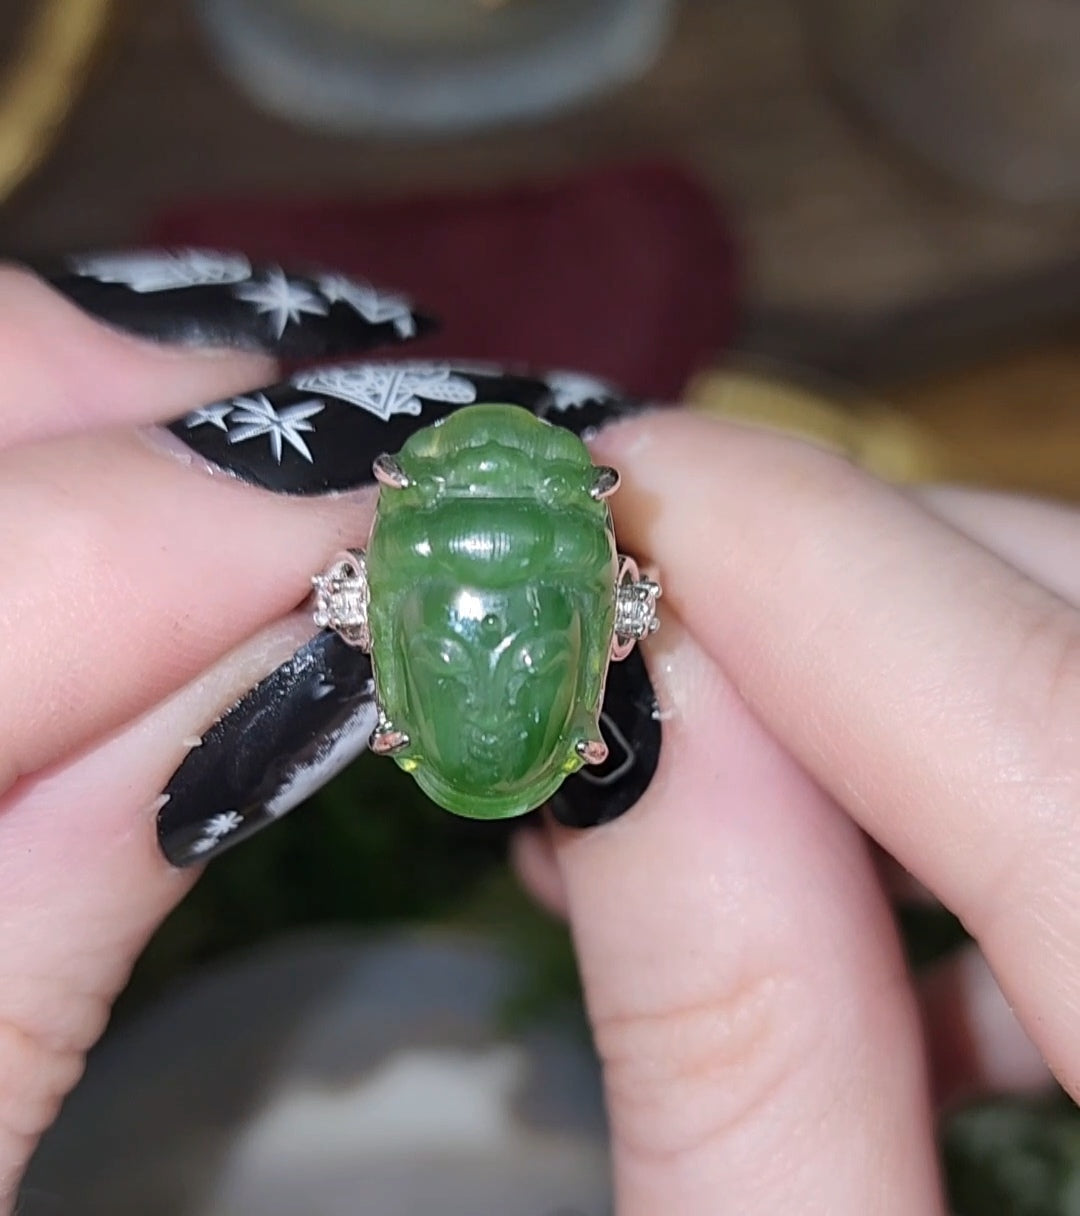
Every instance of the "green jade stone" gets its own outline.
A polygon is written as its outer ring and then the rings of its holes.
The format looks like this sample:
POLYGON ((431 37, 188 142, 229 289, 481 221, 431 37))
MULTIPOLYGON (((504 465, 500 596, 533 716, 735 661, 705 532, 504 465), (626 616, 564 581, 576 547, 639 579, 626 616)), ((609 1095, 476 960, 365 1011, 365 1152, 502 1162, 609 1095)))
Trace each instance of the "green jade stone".
POLYGON ((513 405, 468 406, 411 436, 396 458, 408 484, 382 490, 367 552, 372 657, 381 707, 388 721, 410 739, 394 756, 438 805, 463 816, 485 819, 513 817, 541 805, 582 762, 577 744, 601 738, 598 721, 614 626, 617 556, 608 506, 589 495, 598 473, 581 439, 513 405))

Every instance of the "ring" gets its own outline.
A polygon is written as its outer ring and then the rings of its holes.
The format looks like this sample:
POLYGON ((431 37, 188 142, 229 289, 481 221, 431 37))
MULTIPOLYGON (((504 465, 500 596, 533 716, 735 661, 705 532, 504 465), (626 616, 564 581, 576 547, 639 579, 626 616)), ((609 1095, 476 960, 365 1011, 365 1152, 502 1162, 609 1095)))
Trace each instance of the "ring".
POLYGON ((594 465, 581 438, 514 405, 468 406, 413 434, 398 454, 379 456, 373 468, 381 490, 366 550, 347 549, 314 579, 314 622, 370 655, 379 717, 369 745, 376 753, 393 756, 435 803, 459 815, 483 819, 508 818, 538 807, 581 765, 602 765, 609 752, 598 726, 608 668, 658 627, 659 582, 642 575, 633 559, 618 553, 608 500, 620 483, 616 469, 594 465))

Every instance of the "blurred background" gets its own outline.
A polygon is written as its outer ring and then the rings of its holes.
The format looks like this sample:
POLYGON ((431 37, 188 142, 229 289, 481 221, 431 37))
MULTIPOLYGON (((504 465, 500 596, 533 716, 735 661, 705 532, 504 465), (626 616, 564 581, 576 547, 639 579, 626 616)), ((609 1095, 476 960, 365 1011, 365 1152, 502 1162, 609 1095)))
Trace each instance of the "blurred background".
MULTIPOLYGON (((1080 5, 1059 0, 156 0, 0 0, 0 253, 17 258, 163 242, 237 248, 273 260, 323 262, 401 289, 448 320, 433 350, 578 368, 615 379, 629 389, 804 433, 899 481, 961 480, 1074 498, 1080 496, 1080 5)), ((22 1208, 30 1216, 354 1216, 438 1211, 440 1216, 602 1216, 610 1210, 601 1108, 566 933, 530 906, 507 875, 503 829, 459 821, 427 805, 393 765, 364 760, 282 824, 216 864, 151 945, 85 1078, 33 1165, 22 1208)), ((956 1108, 942 1130, 956 1216, 1059 1216, 1080 1212, 1080 1117, 1065 1098, 983 1100, 956 1108)), ((963 940, 948 916, 915 904, 902 913, 914 966, 931 967, 963 940)))

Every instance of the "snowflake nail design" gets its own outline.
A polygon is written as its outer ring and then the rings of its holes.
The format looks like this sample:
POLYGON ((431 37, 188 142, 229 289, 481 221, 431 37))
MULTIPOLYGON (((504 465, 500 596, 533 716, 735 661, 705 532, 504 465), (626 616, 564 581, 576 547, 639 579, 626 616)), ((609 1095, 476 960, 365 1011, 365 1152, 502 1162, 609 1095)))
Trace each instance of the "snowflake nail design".
POLYGON ((400 295, 380 291, 370 284, 341 275, 322 275, 316 280, 323 295, 329 303, 343 302, 356 311, 364 320, 373 325, 391 322, 398 337, 407 338, 415 336, 417 332, 417 322, 410 302, 400 295))
POLYGON ((218 848, 224 838, 230 835, 244 823, 243 816, 233 810, 215 814, 203 824, 202 835, 195 839, 189 847, 194 855, 204 855, 218 848))
POLYGON ((305 369, 281 384, 194 411, 170 426, 172 432, 205 459, 240 478, 282 493, 308 495, 357 489, 373 482, 372 463, 381 453, 398 450, 417 426, 433 423, 467 405, 491 403, 519 405, 550 422, 588 437, 609 421, 639 409, 603 380, 571 372, 542 376, 517 374, 484 363, 416 361, 368 362, 305 369), (268 435, 269 446, 245 441, 268 435), (286 459, 286 448, 292 448, 302 459, 286 459))
POLYGON ((231 444, 239 443, 268 434, 272 454, 277 464, 281 464, 285 442, 311 464, 313 457, 300 432, 312 432, 316 429, 310 419, 322 412, 324 405, 319 401, 306 401, 277 410, 263 392, 235 399, 228 417, 228 439, 231 444))
POLYGON ((326 315, 330 305, 323 296, 299 280, 289 278, 281 268, 272 268, 266 272, 263 278, 244 283, 233 289, 236 298, 252 305, 259 314, 267 315, 276 333, 276 337, 280 338, 290 323, 299 323, 303 315, 326 315))
POLYGON ((364 280, 337 273, 288 271, 279 265, 254 265, 246 255, 194 249, 92 253, 67 259, 58 266, 41 266, 42 275, 77 305, 114 326, 162 342, 182 345, 250 349, 302 360, 355 355, 377 344, 406 342, 431 331, 435 323, 398 293, 385 291, 364 280))
POLYGON ((455 373, 448 365, 414 362, 394 364, 370 363, 304 372, 295 377, 292 382, 297 389, 330 395, 366 411, 385 421, 395 414, 420 414, 423 400, 461 405, 475 403, 478 391, 472 381, 455 373))
POLYGON ((185 425, 190 429, 203 425, 210 425, 224 432, 228 431, 226 420, 234 407, 234 403, 230 401, 208 405, 194 411, 186 416, 185 425))
POLYGON ((101 283, 122 285, 139 294, 155 293, 185 288, 234 284, 243 282, 251 276, 252 266, 246 257, 200 250, 179 250, 175 251, 116 252, 87 255, 70 259, 68 264, 77 276, 94 278, 101 283))
POLYGON ((167 858, 175 865, 199 864, 287 814, 365 750, 377 717, 370 661, 328 630, 317 635, 250 691, 202 736, 201 744, 191 750, 168 784, 157 821, 160 845, 167 858))
POLYGON ((597 378, 575 372, 556 371, 547 373, 545 378, 551 390, 553 408, 559 412, 581 408, 588 403, 610 401, 618 395, 613 386, 597 378))

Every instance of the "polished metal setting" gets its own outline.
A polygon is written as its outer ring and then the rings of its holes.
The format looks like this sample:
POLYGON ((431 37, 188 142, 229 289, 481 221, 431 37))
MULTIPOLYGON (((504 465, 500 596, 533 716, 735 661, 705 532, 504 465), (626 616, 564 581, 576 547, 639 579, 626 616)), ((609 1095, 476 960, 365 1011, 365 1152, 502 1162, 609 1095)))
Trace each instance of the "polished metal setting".
POLYGON ((407 489, 411 483, 396 457, 389 454, 382 454, 376 458, 373 464, 373 473, 379 484, 391 489, 407 489))
POLYGON ((601 739, 580 740, 576 746, 577 755, 587 764, 594 766, 602 764, 607 760, 609 753, 608 745, 601 739))
POLYGON ((657 602, 663 593, 660 585, 653 579, 642 576, 634 559, 620 554, 616 588, 616 609, 614 633, 611 650, 611 660, 618 661, 625 659, 632 650, 636 642, 653 633, 659 628, 657 602))
POLYGON ((408 734, 395 728, 380 708, 378 723, 370 739, 370 747, 373 752, 380 755, 390 755, 403 750, 409 746, 410 740, 408 734))
POLYGON ((600 501, 607 499, 615 493, 619 487, 621 478, 617 470, 609 466, 597 466, 594 482, 589 492, 591 497, 595 500, 600 501))
POLYGON ((326 571, 312 578, 314 593, 314 623, 321 628, 330 628, 336 632, 350 645, 365 651, 370 651, 370 631, 368 619, 369 590, 366 574, 366 564, 363 550, 351 549, 338 554, 326 571))

